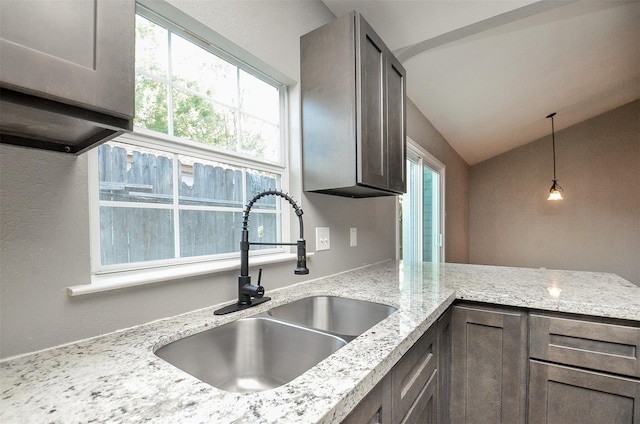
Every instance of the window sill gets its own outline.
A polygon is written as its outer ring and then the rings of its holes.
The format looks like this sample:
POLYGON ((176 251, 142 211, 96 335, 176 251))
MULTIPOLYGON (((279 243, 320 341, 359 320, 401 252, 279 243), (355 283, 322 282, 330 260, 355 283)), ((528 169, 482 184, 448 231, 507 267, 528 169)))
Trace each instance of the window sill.
MULTIPOLYGON (((71 297, 149 284, 201 275, 230 271, 239 269, 239 258, 234 258, 227 260, 191 264, 177 265, 157 268, 113 273, 101 275, 93 275, 90 284, 67 287, 67 294, 71 297)), ((277 254, 251 257, 250 265, 254 266, 293 261, 297 259, 296 254, 290 253, 277 254)), ((307 257, 312 256, 314 253, 307 253, 307 257)))

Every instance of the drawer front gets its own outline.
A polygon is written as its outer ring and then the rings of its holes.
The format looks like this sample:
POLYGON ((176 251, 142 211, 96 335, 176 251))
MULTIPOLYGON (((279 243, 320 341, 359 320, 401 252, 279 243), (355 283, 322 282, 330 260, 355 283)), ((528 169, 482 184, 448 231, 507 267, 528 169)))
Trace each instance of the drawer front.
POLYGON ((589 424, 640 424, 640 381, 586 370, 551 364, 547 364, 532 360, 530 364, 529 397, 529 407, 528 424, 572 423, 589 424))
MULTIPOLYGON (((438 370, 435 370, 426 384, 409 410, 399 423, 402 424, 411 424, 415 423, 426 424, 438 424, 438 405, 437 378, 438 370)), ((393 419, 395 423, 397 420, 393 419)))
POLYGON ((640 347, 640 328, 613 324, 601 323, 531 314, 530 319, 530 357, 547 361, 614 373, 634 377, 640 377, 640 362, 638 358, 640 347))
POLYGON ((405 416, 426 385, 435 375, 437 364, 437 326, 433 325, 414 345, 403 357, 396 365, 393 370, 393 398, 394 422, 398 422, 401 418, 405 416))

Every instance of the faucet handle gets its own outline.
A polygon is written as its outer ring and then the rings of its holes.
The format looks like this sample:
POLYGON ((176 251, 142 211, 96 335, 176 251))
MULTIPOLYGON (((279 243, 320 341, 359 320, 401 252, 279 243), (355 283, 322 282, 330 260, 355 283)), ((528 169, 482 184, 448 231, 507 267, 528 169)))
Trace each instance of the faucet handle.
POLYGON ((262 272, 262 268, 259 268, 258 278, 257 285, 248 284, 244 286, 246 293, 247 294, 252 297, 258 299, 262 298, 264 295, 264 288, 261 284, 262 272))

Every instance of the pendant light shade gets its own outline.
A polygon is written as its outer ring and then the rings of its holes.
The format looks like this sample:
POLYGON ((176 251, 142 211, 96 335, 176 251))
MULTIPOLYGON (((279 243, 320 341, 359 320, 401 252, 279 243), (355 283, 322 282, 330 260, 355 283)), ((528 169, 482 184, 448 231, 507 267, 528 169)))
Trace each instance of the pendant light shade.
POLYGON ((551 113, 545 118, 551 118, 552 126, 552 135, 553 157, 553 168, 554 172, 553 181, 552 185, 549 191, 549 195, 547 200, 563 200, 562 194, 563 188, 557 183, 556 172, 555 149, 555 136, 554 121, 553 119, 556 113, 551 113))

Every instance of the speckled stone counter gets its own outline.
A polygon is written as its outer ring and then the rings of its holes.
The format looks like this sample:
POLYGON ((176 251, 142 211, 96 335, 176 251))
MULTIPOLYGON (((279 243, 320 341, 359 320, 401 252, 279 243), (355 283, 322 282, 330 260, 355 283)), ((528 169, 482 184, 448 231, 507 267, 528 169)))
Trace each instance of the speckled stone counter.
POLYGON ((214 316, 213 312, 219 305, 56 348, 0 361, 0 423, 69 423, 73 422, 126 423, 150 422, 157 423, 338 423, 361 400, 456 298, 503 305, 640 321, 640 288, 612 274, 451 264, 439 265, 387 262, 269 292, 272 301, 241 312, 223 316, 214 316), (236 319, 261 313, 272 307, 313 295, 334 295, 384 303, 399 307, 396 312, 291 382, 275 389, 249 394, 223 392, 175 368, 154 355, 154 350, 172 341, 236 319))

